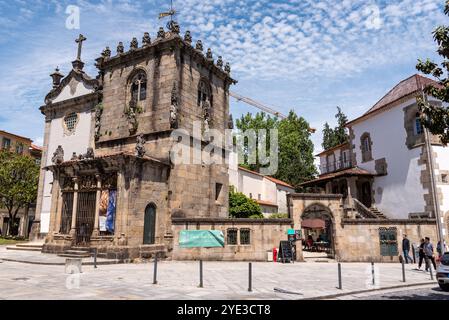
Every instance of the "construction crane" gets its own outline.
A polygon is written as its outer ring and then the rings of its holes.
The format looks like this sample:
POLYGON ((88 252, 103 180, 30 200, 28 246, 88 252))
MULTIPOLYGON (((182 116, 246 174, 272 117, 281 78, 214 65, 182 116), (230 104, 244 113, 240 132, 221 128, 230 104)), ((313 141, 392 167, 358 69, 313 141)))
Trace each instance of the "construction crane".
MULTIPOLYGON (((282 120, 286 118, 287 117, 283 114, 277 111, 272 108, 265 105, 250 98, 241 95, 234 92, 230 92, 230 96, 231 96, 237 100, 238 102, 241 101, 247 104, 257 108, 265 112, 273 115, 277 117, 282 120)), ((315 133, 316 129, 312 128, 308 128, 310 133, 315 133)))

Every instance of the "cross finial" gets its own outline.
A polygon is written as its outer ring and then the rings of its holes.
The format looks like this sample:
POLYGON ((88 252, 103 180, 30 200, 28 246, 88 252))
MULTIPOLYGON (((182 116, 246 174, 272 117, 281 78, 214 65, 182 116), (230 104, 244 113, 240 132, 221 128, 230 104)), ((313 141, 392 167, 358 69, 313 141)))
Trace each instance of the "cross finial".
POLYGON ((78 60, 82 61, 81 60, 81 55, 82 47, 82 43, 86 40, 88 39, 85 37, 81 34, 80 34, 78 39, 75 40, 75 41, 78 45, 77 61, 78 60))

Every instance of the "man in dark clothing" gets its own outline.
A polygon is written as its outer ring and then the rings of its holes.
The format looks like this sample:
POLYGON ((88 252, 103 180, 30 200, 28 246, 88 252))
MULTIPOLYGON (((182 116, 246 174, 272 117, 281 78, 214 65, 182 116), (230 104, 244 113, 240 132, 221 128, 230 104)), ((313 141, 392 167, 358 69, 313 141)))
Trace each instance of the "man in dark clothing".
MULTIPOLYGON (((423 239, 421 239, 419 247, 419 253, 418 251, 419 257, 419 261, 418 268, 420 271, 422 264, 422 263, 425 258, 424 248, 425 244, 425 240, 423 239)), ((426 271, 428 271, 428 269, 427 260, 425 265, 426 271)))
POLYGON ((426 237, 425 240, 424 251, 426 258, 426 267, 429 259, 431 261, 434 267, 435 270, 436 268, 436 264, 434 256, 434 248, 431 242, 429 237, 426 237))
POLYGON ((410 248, 410 242, 407 237, 407 235, 404 235, 402 242, 402 246, 405 262, 407 265, 409 260, 410 260, 410 263, 413 263, 413 259, 409 256, 410 248))

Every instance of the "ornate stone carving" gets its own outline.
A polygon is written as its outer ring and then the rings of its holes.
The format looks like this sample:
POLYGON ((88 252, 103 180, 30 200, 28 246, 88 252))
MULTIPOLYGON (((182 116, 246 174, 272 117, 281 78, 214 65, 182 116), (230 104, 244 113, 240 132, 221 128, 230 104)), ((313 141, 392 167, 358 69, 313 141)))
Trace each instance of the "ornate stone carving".
POLYGON ((103 112, 103 104, 101 103, 97 105, 95 109, 95 140, 98 141, 101 136, 100 129, 101 131, 101 119, 103 112))
POLYGON ((142 37, 142 42, 144 47, 149 46, 151 43, 151 38, 148 32, 145 32, 143 38, 142 37))
POLYGON ((70 177, 66 177, 68 176, 64 177, 62 181, 61 188, 64 191, 73 191, 74 189, 74 180, 70 177))
POLYGON ((134 37, 131 42, 130 45, 130 50, 132 51, 138 49, 138 42, 137 38, 134 37))
POLYGON ((57 165, 63 163, 64 161, 64 151, 61 145, 59 145, 54 153, 53 152, 52 162, 57 165))
POLYGON ((101 176, 102 186, 102 188, 108 190, 117 188, 117 173, 112 173, 108 174, 105 174, 101 176))
POLYGON ((178 128, 178 92, 176 82, 175 82, 173 86, 172 92, 171 95, 170 117, 170 127, 174 129, 178 128))
POLYGON ((80 177, 78 186, 80 190, 93 189, 94 189, 98 186, 97 185, 96 177, 92 175, 85 175, 87 176, 82 176, 80 177))
POLYGON ((102 57, 106 59, 109 59, 111 56, 111 51, 109 47, 106 47, 102 53, 102 57))
POLYGON ((209 62, 213 62, 213 54, 211 49, 209 47, 206 54, 206 58, 209 62))
POLYGON ((179 35, 180 31, 180 27, 178 23, 174 21, 170 21, 167 26, 168 26, 168 28, 173 34, 178 35, 179 35))
POLYGON ((232 114, 229 114, 228 121, 228 129, 232 129, 230 130, 234 129, 234 125, 233 118, 232 114))
POLYGON ((136 149, 136 157, 142 158, 145 154, 146 153, 145 146, 146 141, 143 134, 141 134, 137 136, 137 141, 135 151, 136 149))
POLYGON ((158 32, 157 34, 157 38, 160 39, 164 39, 165 37, 165 32, 163 27, 160 27, 158 32))
POLYGON ((196 50, 203 51, 203 45, 201 40, 198 40, 196 44, 196 50))
POLYGON ((117 54, 119 55, 124 53, 124 47, 123 42, 119 42, 118 46, 117 47, 117 54))
POLYGON ((227 74, 230 74, 231 72, 231 68, 229 63, 226 63, 224 70, 227 74))
POLYGON ((223 61, 222 56, 219 56, 216 64, 218 68, 219 67, 221 70, 223 67, 223 61))
POLYGON ((190 31, 186 31, 184 38, 184 41, 190 45, 191 45, 192 41, 192 39, 190 31))
POLYGON ((208 131, 210 127, 211 117, 210 115, 211 109, 210 103, 208 98, 206 98, 206 99, 203 103, 202 107, 203 113, 203 117, 204 131, 208 131))
POLYGON ((130 135, 132 135, 136 133, 138 128, 138 125, 137 114, 139 114, 143 111, 139 108, 137 101, 133 99, 129 102, 129 106, 124 112, 126 116, 129 123, 129 131, 130 135))
POLYGON ((85 154, 81 154, 78 156, 78 160, 84 160, 93 159, 94 157, 94 152, 93 148, 89 147, 88 149, 87 147, 87 152, 85 154))
POLYGON ((73 152, 72 154, 71 161, 75 161, 78 160, 78 156, 77 156, 76 152, 73 152))

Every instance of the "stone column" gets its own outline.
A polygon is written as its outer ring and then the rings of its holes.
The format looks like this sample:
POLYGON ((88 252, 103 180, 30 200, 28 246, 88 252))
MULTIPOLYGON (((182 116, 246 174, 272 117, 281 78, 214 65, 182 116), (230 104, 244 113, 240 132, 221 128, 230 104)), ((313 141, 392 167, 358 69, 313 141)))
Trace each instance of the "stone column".
POLYGON ((76 232, 76 222, 77 214, 78 194, 78 178, 75 177, 73 180, 74 180, 74 193, 73 200, 72 219, 71 225, 70 236, 73 238, 75 238, 76 232))
MULTIPOLYGON (((57 209, 56 214, 56 218, 53 232, 56 233, 60 233, 61 225, 63 201, 62 190, 60 190, 59 195, 57 209)), ((59 182, 59 187, 60 189, 61 184, 59 182)))
POLYGON ((96 175, 97 183, 96 201, 95 214, 94 227, 92 235, 94 237, 98 237, 100 233, 99 230, 99 213, 101 201, 101 190, 102 184, 101 177, 100 175, 96 175))

